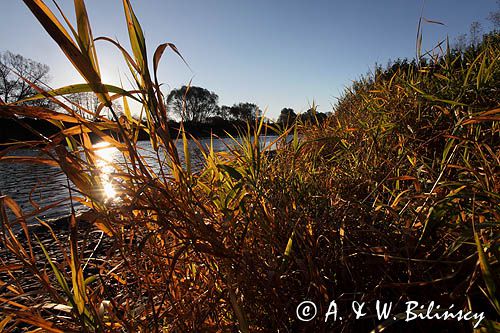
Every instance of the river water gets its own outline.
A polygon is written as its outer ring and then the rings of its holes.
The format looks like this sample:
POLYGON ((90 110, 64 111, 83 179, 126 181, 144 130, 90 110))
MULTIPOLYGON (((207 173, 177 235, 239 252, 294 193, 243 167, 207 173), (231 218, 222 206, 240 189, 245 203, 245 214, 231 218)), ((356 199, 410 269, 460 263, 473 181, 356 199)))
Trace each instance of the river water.
MULTIPOLYGON (((33 221, 35 216, 45 220, 50 220, 66 216, 70 214, 69 190, 67 177, 56 167, 35 164, 19 163, 0 163, 0 190, 2 195, 6 195, 14 199, 23 211, 24 215, 34 215, 29 217, 27 221, 33 221), (36 210, 53 204, 55 206, 43 211, 36 210)), ((111 180, 106 182, 107 175, 113 172, 109 162, 119 163, 124 160, 119 151, 102 143, 99 143, 93 146, 97 148, 96 153, 100 159, 98 163, 104 178, 103 184, 103 190, 106 196, 111 197, 115 194, 111 180)), ((212 145, 214 151, 223 151, 236 144, 230 139, 217 139, 200 139, 199 142, 205 147, 212 145)), ((139 141, 138 145, 141 154, 154 169, 159 169, 158 164, 149 141, 139 141)), ((191 140, 189 146, 193 169, 198 169, 202 167, 202 156, 200 148, 191 140)), ((37 156, 39 152, 32 150, 18 150, 14 155, 29 156, 37 156)), ((261 146, 267 146, 275 140, 276 136, 260 137, 261 146)), ((77 212, 85 211, 86 207, 78 203, 74 203, 74 207, 77 212)), ((177 145, 181 160, 183 157, 183 146, 180 140, 177 145)), ((7 211, 9 218, 14 216, 7 211)))

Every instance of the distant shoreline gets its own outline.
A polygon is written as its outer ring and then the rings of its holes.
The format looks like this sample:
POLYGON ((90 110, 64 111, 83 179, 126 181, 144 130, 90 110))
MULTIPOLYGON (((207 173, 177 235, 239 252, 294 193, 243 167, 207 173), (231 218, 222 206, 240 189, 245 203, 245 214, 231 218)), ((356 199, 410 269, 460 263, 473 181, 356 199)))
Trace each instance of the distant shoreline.
MULTIPOLYGON (((43 120, 28 118, 17 119, 5 118, 0 118, 0 124, 3 129, 0 133, 0 150, 13 143, 29 141, 34 142, 41 139, 37 132, 46 137, 50 137, 57 134, 60 130, 59 128, 47 121, 43 120)), ((214 136, 221 138, 229 137, 229 135, 238 136, 241 132, 245 132, 247 127, 247 123, 240 121, 223 121, 219 124, 185 123, 184 128, 189 137, 193 137, 198 139, 209 138, 214 136)), ((169 125, 169 133, 171 137, 176 137, 179 133, 180 124, 173 121, 169 125)), ((138 138, 139 141, 149 140, 149 135, 144 131, 140 131, 138 138)), ((91 140, 98 141, 99 137, 97 135, 90 133, 91 140)), ((68 128, 75 125, 67 124, 68 128)), ((275 135, 278 133, 272 132, 271 135, 275 135)), ((109 134, 109 130, 104 132, 109 134)))

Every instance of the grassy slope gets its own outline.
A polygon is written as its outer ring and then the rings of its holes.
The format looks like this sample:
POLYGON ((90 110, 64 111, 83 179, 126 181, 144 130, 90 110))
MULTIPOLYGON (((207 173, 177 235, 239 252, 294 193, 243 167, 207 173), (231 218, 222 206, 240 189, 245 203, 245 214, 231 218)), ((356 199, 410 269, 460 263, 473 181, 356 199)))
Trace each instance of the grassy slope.
MULTIPOLYGON (((334 115, 320 126, 299 126, 303 142, 279 151, 276 164, 270 166, 271 181, 263 186, 270 202, 277 208, 275 218, 278 222, 272 235, 273 241, 285 248, 288 236, 293 232, 293 249, 279 284, 282 294, 268 306, 271 313, 278 299, 291 299, 286 313, 293 314, 293 307, 303 299, 326 300, 334 298, 343 300, 348 309, 351 299, 371 301, 381 299, 397 301, 418 300, 423 304, 433 300, 487 312, 491 319, 498 318, 499 293, 494 286, 499 284, 498 222, 500 215, 500 183, 499 84, 500 75, 498 34, 490 34, 479 47, 471 47, 462 53, 457 51, 420 64, 399 62, 386 69, 379 68, 375 76, 356 82, 341 100, 334 115), (478 265, 478 249, 482 263, 478 265)), ((361 329, 375 325, 369 321, 338 325, 361 329)), ((412 329, 425 329, 425 323, 412 324, 412 329)), ((265 261, 266 256, 259 254, 256 263, 265 261)), ((455 325, 467 330, 467 325, 455 325)), ((262 253, 258 246, 254 253, 262 253)))

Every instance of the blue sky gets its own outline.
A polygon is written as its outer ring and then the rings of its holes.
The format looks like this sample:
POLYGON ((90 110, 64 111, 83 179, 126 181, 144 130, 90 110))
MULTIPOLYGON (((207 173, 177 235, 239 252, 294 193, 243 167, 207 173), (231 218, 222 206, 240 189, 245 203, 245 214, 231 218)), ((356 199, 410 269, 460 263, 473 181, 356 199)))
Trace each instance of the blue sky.
MULTIPOLYGON (((159 75, 167 90, 186 84, 192 78, 192 85, 204 87, 219 94, 220 105, 231 105, 238 102, 254 102, 263 109, 268 108, 267 115, 275 119, 283 107, 292 107, 298 112, 306 111, 314 99, 320 111, 327 112, 351 81, 368 72, 376 62, 386 64, 389 59, 414 56, 417 24, 422 7, 422 0, 351 0, 347 1, 323 0, 262 0, 246 1, 224 0, 131 0, 146 35, 150 57, 158 44, 166 41, 175 43, 191 67, 192 72, 177 58, 170 53, 163 57, 159 75)), ((83 81, 56 45, 39 25, 21 0, 3 0, 0 18, 0 51, 8 50, 47 64, 51 67, 51 86, 56 87, 83 81)), ((497 6, 495 0, 427 0, 424 7, 424 17, 443 22, 445 26, 426 24, 423 31, 424 48, 429 49, 448 36, 452 42, 460 33, 468 33, 470 22, 480 21, 485 31, 492 28, 486 18, 497 6)), ((94 37, 103 35, 115 38, 128 47, 128 42, 121 0, 87 0, 86 4, 94 31, 94 37)), ((116 49, 104 42, 97 42, 105 82, 117 84, 120 76, 126 82, 126 69, 116 49)), ((67 14, 73 19, 72 0, 58 0, 67 14)))

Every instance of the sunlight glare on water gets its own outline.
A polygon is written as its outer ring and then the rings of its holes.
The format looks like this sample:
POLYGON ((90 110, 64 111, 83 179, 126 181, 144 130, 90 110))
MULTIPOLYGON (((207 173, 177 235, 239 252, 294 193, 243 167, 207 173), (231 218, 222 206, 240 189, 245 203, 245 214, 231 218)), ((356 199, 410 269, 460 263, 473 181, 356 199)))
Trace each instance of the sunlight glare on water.
POLYGON ((100 172, 101 176, 101 181, 103 188, 103 192, 106 199, 112 201, 116 199, 117 195, 115 188, 113 184, 113 178, 112 174, 115 170, 112 164, 114 156, 118 153, 118 149, 112 146, 107 142, 100 142, 93 145, 95 155, 97 156, 96 166, 97 166, 100 172))

